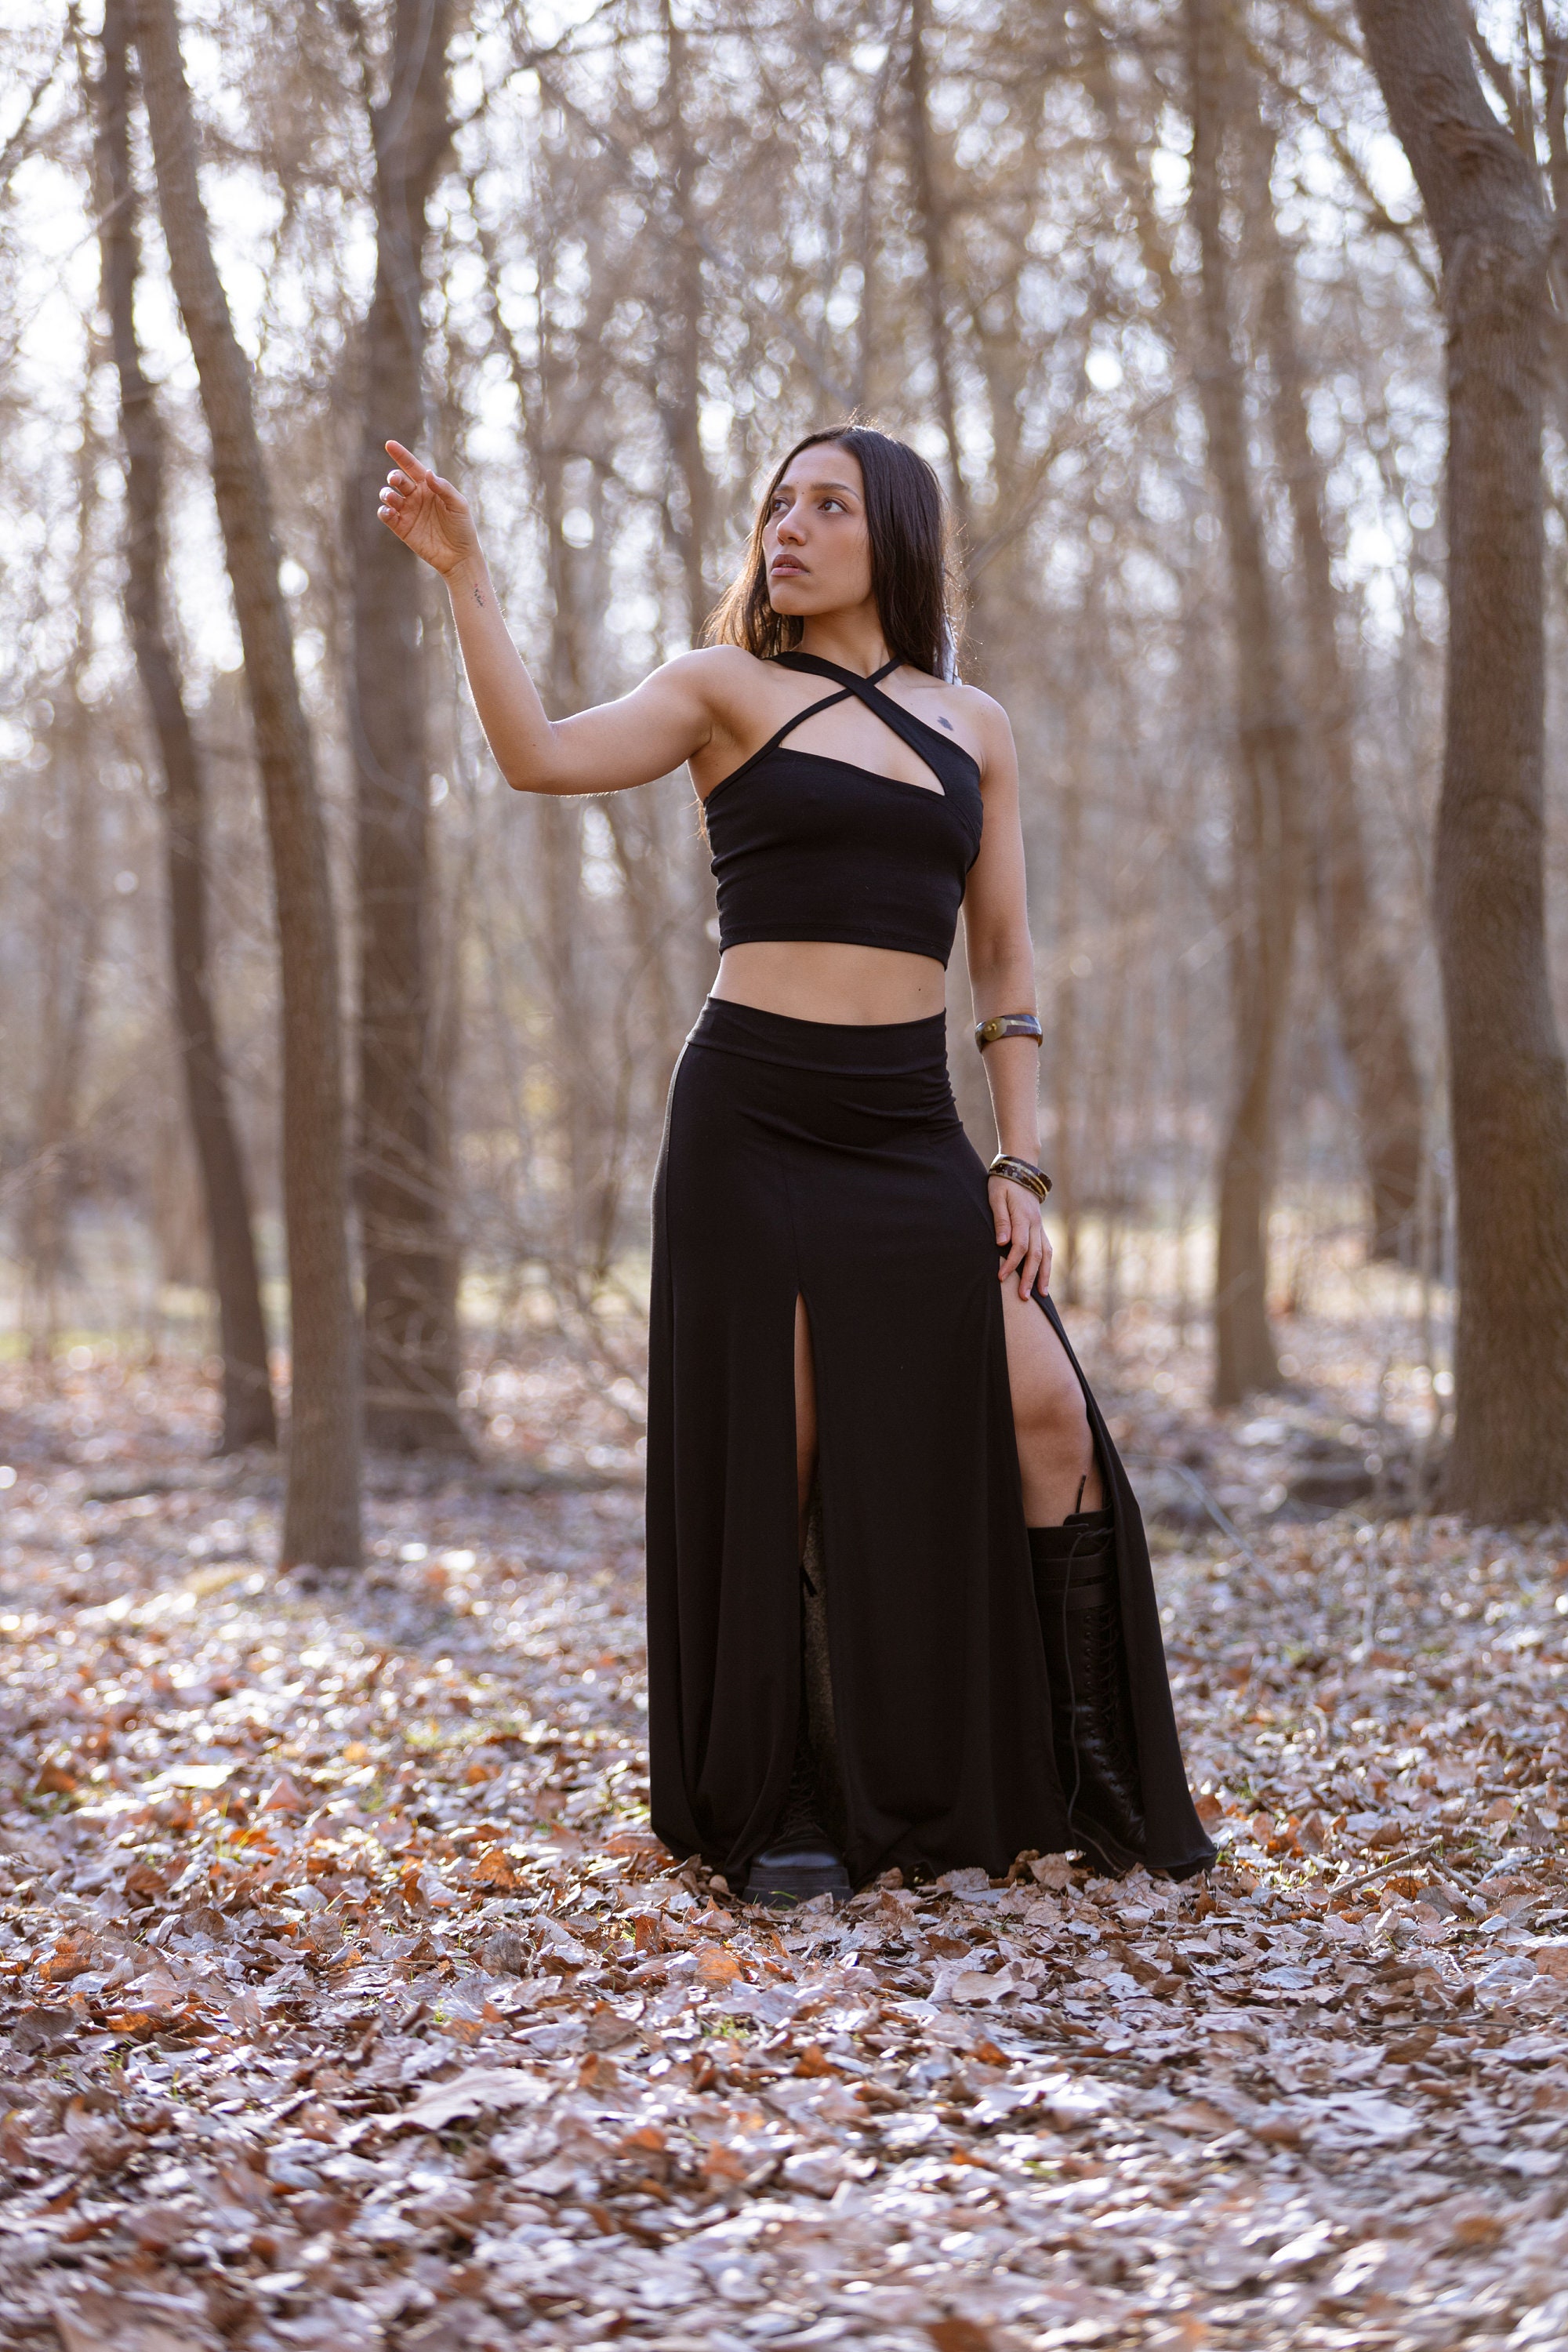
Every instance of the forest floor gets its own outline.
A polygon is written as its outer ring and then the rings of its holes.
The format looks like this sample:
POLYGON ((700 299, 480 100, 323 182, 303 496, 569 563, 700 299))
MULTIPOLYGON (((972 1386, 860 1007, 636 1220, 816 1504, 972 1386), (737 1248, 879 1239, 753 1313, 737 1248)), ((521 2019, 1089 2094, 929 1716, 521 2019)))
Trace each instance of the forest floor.
POLYGON ((1292 1337, 1301 1387, 1255 1416, 1207 1413, 1195 1364, 1153 1330, 1089 1364, 1150 1507, 1179 1717, 1221 1866, 1194 1885, 1098 1879, 1056 1857, 770 1916, 668 1857, 647 1831, 638 1480, 630 1421, 560 1354, 491 1377, 484 1399, 496 1448, 483 1467, 374 1473, 367 1571, 338 1583, 275 1573, 276 1468, 207 1461, 212 1399, 193 1374, 71 1358, 47 1390, 15 1365, 1 1374, 0 1716, 0 2345, 69 2351, 656 2345, 673 2352, 859 2344, 911 2352, 1016 2352, 1024 2346, 1568 2347, 1568 1885, 1562 1843, 1568 1530, 1507 1536, 1387 1512, 1415 1444, 1385 1352, 1344 1324, 1292 1337))

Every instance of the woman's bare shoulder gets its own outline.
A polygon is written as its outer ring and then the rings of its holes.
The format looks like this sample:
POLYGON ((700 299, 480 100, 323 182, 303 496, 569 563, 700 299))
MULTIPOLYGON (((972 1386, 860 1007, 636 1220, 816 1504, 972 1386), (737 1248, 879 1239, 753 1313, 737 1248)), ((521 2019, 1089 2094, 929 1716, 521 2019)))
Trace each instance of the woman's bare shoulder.
POLYGON ((742 647, 731 644, 697 648, 674 656, 652 675, 655 680, 668 681, 670 687, 700 702, 710 717, 723 724, 755 694, 760 682, 772 675, 769 665, 742 647))
POLYGON ((945 731, 955 732, 965 748, 977 757, 984 782, 1000 763, 1005 765, 1016 757, 1010 724, 1004 707, 985 691, 971 685, 917 675, 920 678, 920 695, 931 715, 936 716, 945 731))
POLYGON ((1010 736, 1010 724, 1005 707, 989 693, 972 684, 956 682, 946 689, 955 699, 958 707, 973 719, 976 725, 987 730, 998 730, 1010 736))

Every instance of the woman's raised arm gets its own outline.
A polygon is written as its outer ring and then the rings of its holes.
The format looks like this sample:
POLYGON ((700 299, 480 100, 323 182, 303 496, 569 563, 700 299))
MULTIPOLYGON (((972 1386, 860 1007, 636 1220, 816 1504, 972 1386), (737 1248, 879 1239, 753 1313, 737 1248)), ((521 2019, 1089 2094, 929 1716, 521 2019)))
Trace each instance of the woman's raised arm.
POLYGON ((712 653, 682 656, 666 665, 626 697, 559 721, 550 719, 505 626, 466 499, 396 441, 384 444, 395 465, 380 497, 379 515, 405 545, 440 573, 447 586, 469 685, 489 746, 505 779, 514 789, 559 794, 601 793, 647 783, 678 768, 710 740, 713 721, 706 688, 715 662, 712 653))

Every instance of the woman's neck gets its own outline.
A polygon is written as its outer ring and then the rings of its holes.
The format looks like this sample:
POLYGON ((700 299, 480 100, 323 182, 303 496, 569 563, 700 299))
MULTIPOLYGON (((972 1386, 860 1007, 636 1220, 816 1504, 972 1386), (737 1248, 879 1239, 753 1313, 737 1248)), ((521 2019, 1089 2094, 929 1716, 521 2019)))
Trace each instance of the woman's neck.
POLYGON ((806 617, 804 623, 799 650, 864 677, 869 677, 886 666, 891 657, 878 616, 850 612, 806 617))

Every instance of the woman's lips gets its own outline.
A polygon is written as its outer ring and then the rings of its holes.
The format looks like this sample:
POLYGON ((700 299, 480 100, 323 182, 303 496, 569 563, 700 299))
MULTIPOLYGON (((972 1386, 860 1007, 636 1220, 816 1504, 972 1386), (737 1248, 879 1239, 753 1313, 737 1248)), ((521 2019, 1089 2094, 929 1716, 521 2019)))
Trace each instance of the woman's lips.
POLYGON ((787 559, 775 559, 770 568, 770 577, 788 576, 805 576, 805 566, 787 559))

